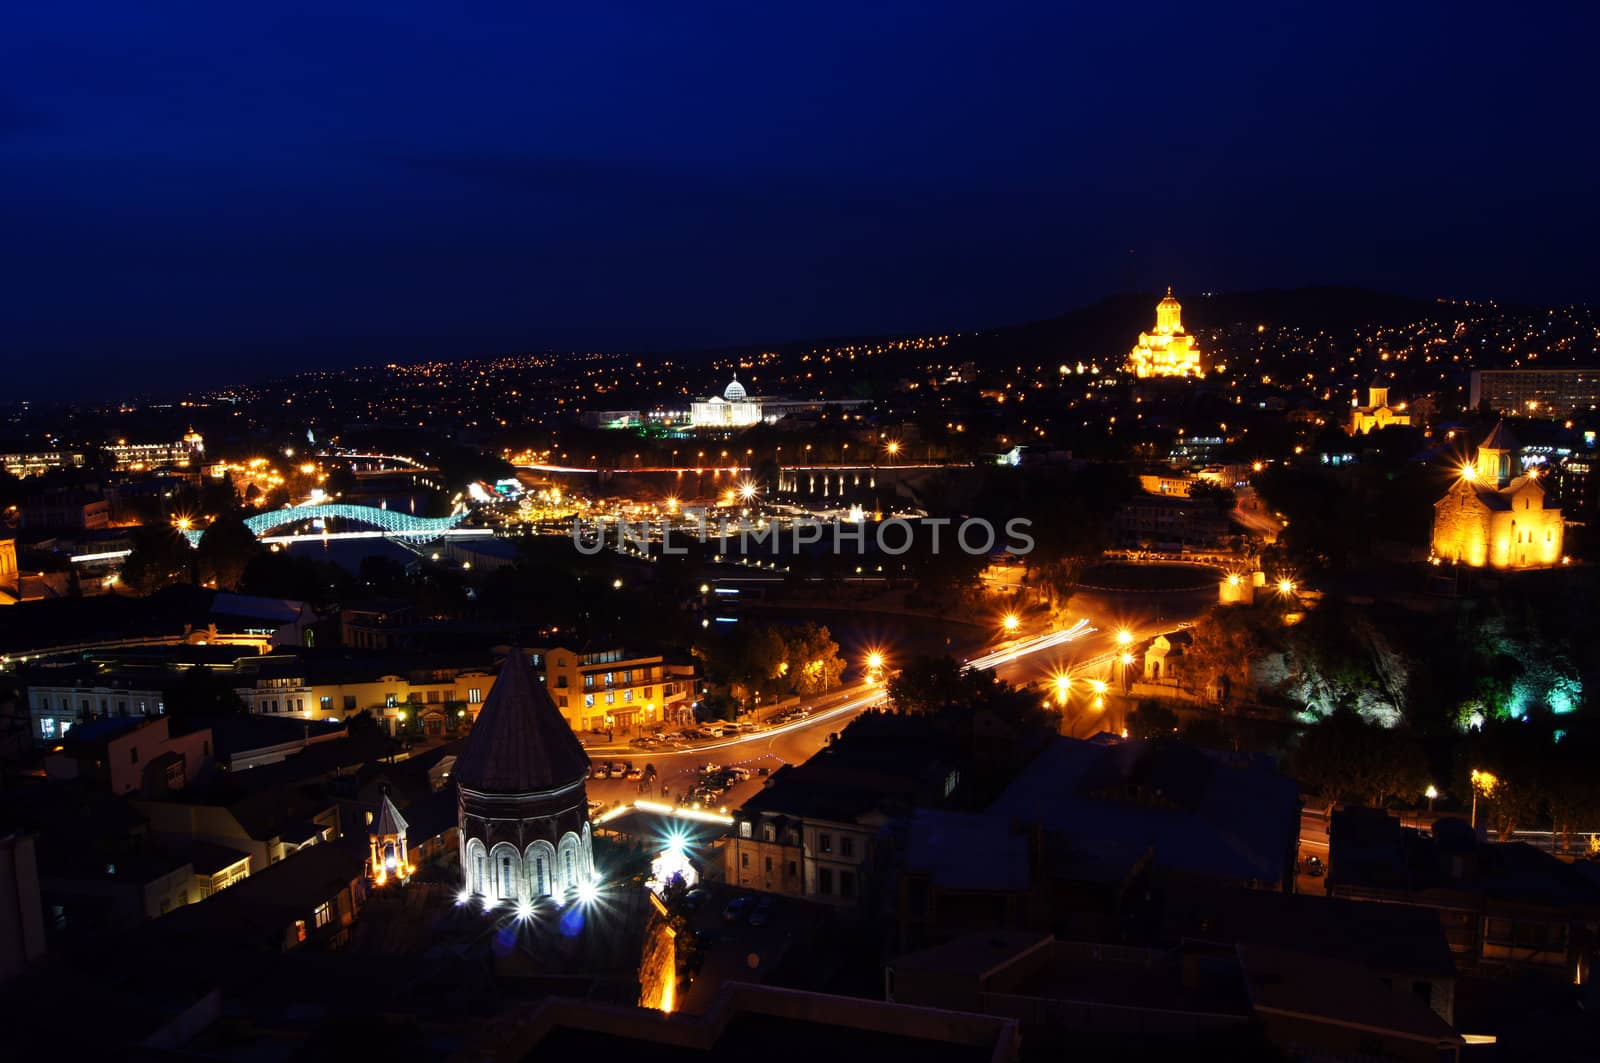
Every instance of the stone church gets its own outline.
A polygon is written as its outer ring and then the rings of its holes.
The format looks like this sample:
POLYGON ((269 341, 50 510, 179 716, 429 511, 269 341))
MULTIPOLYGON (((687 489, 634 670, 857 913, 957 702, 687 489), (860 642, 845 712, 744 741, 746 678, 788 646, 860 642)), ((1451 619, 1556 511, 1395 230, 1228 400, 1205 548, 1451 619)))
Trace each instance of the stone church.
POLYGON ((1465 465, 1445 496, 1436 503, 1431 552, 1436 560, 1478 567, 1513 569, 1544 567, 1560 564, 1563 554, 1564 527, 1561 510, 1549 496, 1537 469, 1521 471, 1518 461, 1519 445, 1502 421, 1478 446, 1475 460, 1465 465))
POLYGON ((586 753, 546 691, 533 675, 525 652, 514 648, 507 658, 455 764, 464 893, 491 905, 532 903, 548 896, 559 900, 592 884, 595 878, 586 788, 589 766, 586 753))

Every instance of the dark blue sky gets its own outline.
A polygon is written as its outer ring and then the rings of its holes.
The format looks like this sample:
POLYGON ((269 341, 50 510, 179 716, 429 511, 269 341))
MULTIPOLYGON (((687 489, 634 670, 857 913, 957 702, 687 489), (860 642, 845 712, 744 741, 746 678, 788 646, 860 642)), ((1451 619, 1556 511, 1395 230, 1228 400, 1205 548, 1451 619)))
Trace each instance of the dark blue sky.
POLYGON ((1141 288, 1210 289, 1348 282, 1408 292, 1557 302, 1592 299, 1597 222, 1593 6, 1546 4, 1536 18, 1511 5, 1270 3, 1242 16, 1223 4, 993 4, 369 4, 232 4, 29 3, 10 10, 0 43, 0 350, 16 393, 46 395, 246 377, 317 364, 558 347, 664 347, 865 332, 971 327, 1044 317, 1130 286, 1130 248, 1141 288))

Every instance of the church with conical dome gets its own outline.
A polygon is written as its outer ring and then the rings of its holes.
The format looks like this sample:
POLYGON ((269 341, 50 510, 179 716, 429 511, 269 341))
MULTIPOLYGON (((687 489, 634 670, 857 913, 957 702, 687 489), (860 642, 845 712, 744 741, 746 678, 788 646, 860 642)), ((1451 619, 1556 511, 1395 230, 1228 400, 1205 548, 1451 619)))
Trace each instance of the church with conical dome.
POLYGON ((1432 539, 1433 560, 1482 567, 1517 569, 1553 566, 1562 562, 1564 542, 1563 512, 1548 495, 1537 470, 1523 471, 1518 460, 1520 446, 1502 421, 1478 446, 1474 459, 1461 467, 1457 478, 1443 498, 1436 502, 1432 539))
POLYGON ((535 902, 544 897, 560 898, 593 883, 595 877, 586 785, 590 765, 586 754, 541 683, 534 678, 525 652, 515 648, 507 657, 455 765, 464 894, 490 904, 535 902))
POLYGON ((1169 286, 1166 296, 1157 304, 1155 328, 1150 332, 1141 332, 1137 344, 1129 353, 1127 370, 1140 379, 1159 377, 1199 378, 1204 376, 1201 360, 1201 352, 1194 337, 1184 331, 1181 319, 1181 305, 1173 296, 1169 286))

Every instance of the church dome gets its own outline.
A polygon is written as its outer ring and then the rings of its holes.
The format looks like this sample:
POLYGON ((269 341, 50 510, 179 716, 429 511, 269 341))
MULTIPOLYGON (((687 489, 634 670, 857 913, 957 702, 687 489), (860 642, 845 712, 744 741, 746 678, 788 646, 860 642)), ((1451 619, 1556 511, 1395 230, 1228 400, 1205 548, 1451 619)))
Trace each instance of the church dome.
POLYGON ((487 794, 527 794, 564 787, 588 777, 588 756, 553 703, 545 687, 532 676, 525 654, 515 648, 505 661, 487 699, 477 717, 454 769, 456 778, 461 787, 487 794))
POLYGON ((735 376, 722 395, 727 401, 732 402, 744 401, 747 397, 745 389, 735 376))

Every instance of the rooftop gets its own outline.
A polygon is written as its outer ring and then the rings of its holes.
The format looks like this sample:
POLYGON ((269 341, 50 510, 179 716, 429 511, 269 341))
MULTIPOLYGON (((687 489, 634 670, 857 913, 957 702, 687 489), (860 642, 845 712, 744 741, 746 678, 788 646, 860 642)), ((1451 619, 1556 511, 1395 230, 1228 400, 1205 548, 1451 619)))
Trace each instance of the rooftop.
POLYGON ((987 811, 1003 819, 1039 825, 1105 857, 1120 852, 1124 858, 1150 849, 1156 868, 1227 879, 1274 883, 1282 878, 1291 859, 1299 809, 1297 784, 1262 761, 1170 743, 1133 740, 1083 741, 1058 737, 1023 771, 987 811))
POLYGON ((523 794, 555 789, 586 778, 589 766, 587 754, 553 703, 544 685, 534 679, 525 653, 517 648, 506 658, 455 764, 455 777, 462 787, 484 793, 523 794))

